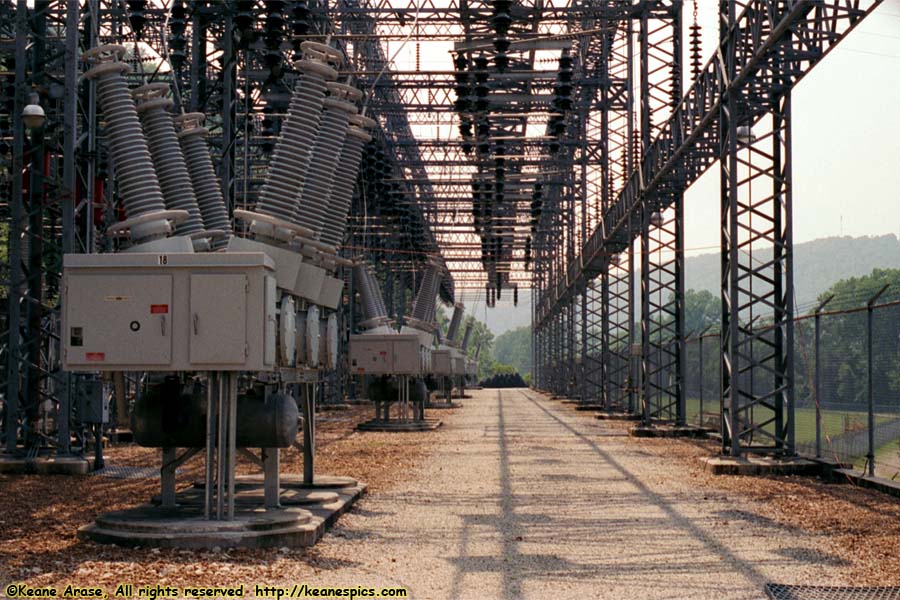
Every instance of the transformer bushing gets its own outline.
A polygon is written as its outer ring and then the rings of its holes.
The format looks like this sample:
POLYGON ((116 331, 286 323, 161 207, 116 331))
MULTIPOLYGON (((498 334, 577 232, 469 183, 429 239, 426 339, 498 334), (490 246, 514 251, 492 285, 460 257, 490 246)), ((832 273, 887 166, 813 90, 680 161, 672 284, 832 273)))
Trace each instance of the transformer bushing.
POLYGON ((178 138, 179 138, 206 232, 211 238, 211 247, 218 250, 227 244, 227 239, 232 233, 232 228, 219 180, 216 176, 206 140, 209 132, 202 124, 205 118, 204 113, 188 113, 174 118, 174 123, 179 129, 178 138))
POLYGON ((137 104, 137 112, 140 118, 167 209, 183 210, 188 213, 188 218, 176 227, 175 234, 191 237, 195 250, 209 249, 209 245, 202 218, 188 171, 184 155, 176 133, 173 117, 169 110, 175 103, 168 97, 169 83, 152 83, 137 88, 131 92, 137 104))
POLYGON ((358 260, 354 265, 353 270, 354 280, 360 295, 364 319, 360 324, 363 329, 370 330, 389 327, 390 322, 381 290, 368 264, 362 260, 358 260))
POLYGON ((460 303, 456 303, 454 306, 454 311, 451 318, 446 337, 446 342, 449 344, 454 344, 459 331, 459 328, 462 321, 464 310, 464 305, 460 303))
POLYGON ((289 242, 298 233, 308 236, 314 235, 311 229, 299 226, 296 216, 300 193, 303 188, 303 180, 307 175, 314 144, 309 142, 317 139, 328 82, 337 78, 337 72, 330 63, 342 64, 345 58, 341 52, 326 45, 313 42, 304 42, 301 46, 305 57, 293 64, 301 73, 293 90, 287 116, 282 124, 281 134, 275 146, 255 212, 245 216, 251 220, 250 229, 254 234, 289 242))
MULTIPOLYGON (((467 320, 466 326, 464 331, 462 343, 460 345, 460 349, 464 354, 467 350, 473 328, 473 320, 467 320)), ((480 345, 478 350, 480 353, 480 345)), ((477 358, 477 352, 476 355, 477 358)))
POLYGON ((430 261, 425 270, 423 279, 416 296, 410 316, 407 322, 409 326, 429 333, 434 330, 434 320, 436 300, 441 278, 440 274, 441 266, 437 261, 430 261))
POLYGON ((361 115, 351 115, 343 148, 333 178, 330 201, 327 205, 327 215, 320 237, 321 242, 337 247, 342 243, 346 227, 346 220, 352 199, 364 147, 372 139, 367 130, 373 129, 376 125, 375 121, 361 115))
POLYGON ((314 232, 314 238, 319 239, 328 219, 328 207, 335 175, 344 147, 351 115, 355 115, 357 111, 356 104, 363 94, 354 87, 337 83, 327 83, 328 97, 324 99, 320 124, 305 177, 301 194, 295 206, 293 221, 314 232))
POLYGON ((168 220, 181 221, 190 216, 183 210, 167 210, 148 144, 141 126, 135 102, 128 87, 124 74, 130 70, 130 66, 121 61, 126 47, 118 45, 103 45, 84 52, 82 59, 93 66, 84 76, 96 82, 98 102, 106 123, 105 131, 110 153, 115 170, 119 193, 125 206, 126 220, 109 227, 108 231, 112 236, 129 234, 135 245, 167 237, 173 230, 168 220))

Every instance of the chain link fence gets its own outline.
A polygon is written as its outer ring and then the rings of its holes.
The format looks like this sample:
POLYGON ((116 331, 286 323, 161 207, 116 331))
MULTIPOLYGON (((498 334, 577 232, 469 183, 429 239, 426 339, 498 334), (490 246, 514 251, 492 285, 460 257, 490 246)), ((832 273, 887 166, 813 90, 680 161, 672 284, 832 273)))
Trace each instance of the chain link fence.
MULTIPOLYGON (((900 480, 900 300, 841 310, 826 310, 826 306, 797 318, 794 323, 795 425, 797 452, 804 455, 834 459, 880 477, 900 480)), ((687 422, 719 430, 721 417, 720 395, 721 363, 718 331, 689 338, 685 347, 687 422)))

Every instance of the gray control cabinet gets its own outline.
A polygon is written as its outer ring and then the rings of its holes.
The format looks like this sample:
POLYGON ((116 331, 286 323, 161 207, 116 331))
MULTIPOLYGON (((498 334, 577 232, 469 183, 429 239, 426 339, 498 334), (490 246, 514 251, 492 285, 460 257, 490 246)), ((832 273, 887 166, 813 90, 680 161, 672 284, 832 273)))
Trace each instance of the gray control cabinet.
POLYGON ((453 359, 451 350, 448 348, 443 348, 432 351, 432 373, 436 375, 445 376, 451 376, 454 374, 453 367, 453 359))
POLYGON ((466 371, 467 357, 463 354, 461 350, 454 348, 451 353, 452 359, 452 367, 453 375, 465 375, 466 371))
POLYGON ((63 292, 63 365, 66 370, 87 372, 129 370, 152 371, 244 370, 269 371, 275 366, 276 292, 273 260, 264 254, 255 253, 180 253, 160 254, 138 253, 84 255, 71 254, 64 257, 63 292))
POLYGON ((368 335, 350 335, 348 349, 350 368, 351 372, 359 374, 388 375, 423 375, 429 372, 431 367, 431 350, 421 344, 419 336, 412 334, 372 334, 368 335))

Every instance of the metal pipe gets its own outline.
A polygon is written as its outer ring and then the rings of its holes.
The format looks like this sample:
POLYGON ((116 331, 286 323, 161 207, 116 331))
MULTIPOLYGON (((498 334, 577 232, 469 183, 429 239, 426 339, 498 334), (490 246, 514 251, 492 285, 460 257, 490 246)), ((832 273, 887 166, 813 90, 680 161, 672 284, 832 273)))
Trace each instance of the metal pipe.
POLYGON ((207 373, 206 408, 207 412, 206 417, 207 430, 206 431, 206 452, 205 475, 204 498, 204 517, 209 520, 212 508, 212 490, 214 478, 215 434, 214 426, 215 422, 215 383, 213 373, 207 373))
POLYGON ((227 515, 228 520, 234 520, 235 496, 236 439, 237 421, 236 411, 237 409, 237 375, 233 372, 225 372, 224 377, 227 388, 228 416, 228 445, 227 449, 228 457, 227 477, 228 483, 228 492, 227 515))
POLYGON ((304 463, 303 480, 305 485, 310 486, 314 483, 315 439, 315 396, 313 384, 307 383, 304 386, 304 392, 301 401, 303 412, 303 436, 304 440, 303 455, 304 463))

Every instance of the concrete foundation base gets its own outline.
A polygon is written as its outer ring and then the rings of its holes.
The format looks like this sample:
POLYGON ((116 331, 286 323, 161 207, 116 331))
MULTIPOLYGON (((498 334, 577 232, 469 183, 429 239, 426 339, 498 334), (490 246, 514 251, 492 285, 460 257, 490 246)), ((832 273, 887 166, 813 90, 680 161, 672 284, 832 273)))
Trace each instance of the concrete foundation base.
POLYGON ((448 402, 441 400, 436 400, 425 404, 425 409, 448 409, 461 408, 464 406, 462 404, 455 402, 448 402))
POLYGON ((152 504, 102 515, 93 523, 78 530, 81 539, 132 547, 221 548, 305 547, 314 545, 344 512, 363 495, 366 486, 352 479, 324 476, 313 484, 323 486, 315 489, 302 488, 302 476, 286 476, 282 479, 281 508, 263 509, 262 477, 249 476, 236 478, 235 517, 232 521, 205 520, 202 513, 203 499, 202 483, 177 495, 178 505, 174 508, 163 508, 152 504), (338 487, 325 487, 325 483, 338 483, 338 487))
POLYGON ((706 470, 717 475, 752 475, 756 476, 779 475, 804 475, 815 476, 820 474, 822 466, 814 461, 797 457, 782 458, 750 455, 738 458, 727 456, 716 456, 700 458, 706 470))
POLYGON ((322 521, 315 522, 310 511, 294 508, 270 510, 257 509, 237 510, 233 521, 205 521, 200 508, 181 508, 168 509, 147 505, 101 516, 93 523, 78 530, 78 537, 83 539, 129 547, 194 548, 229 548, 298 547, 314 545, 324 532, 322 521))
POLYGON ((375 419, 360 423, 356 426, 358 431, 371 432, 405 432, 426 431, 436 429, 442 425, 441 419, 426 418, 422 420, 411 420, 401 421, 397 420, 385 421, 375 419))
POLYGON ((839 481, 842 477, 844 481, 851 482, 862 487, 873 489, 892 496, 900 498, 900 482, 881 477, 867 475, 864 471, 849 469, 835 469, 833 476, 834 481, 839 481))
POLYGON ((597 403, 578 403, 573 406, 573 408, 578 411, 598 411, 605 410, 605 407, 597 403))
POLYGON ((637 421, 641 419, 641 417, 630 413, 618 412, 608 413, 610 412, 602 412, 595 415, 597 419, 601 420, 620 421, 637 421))
MULTIPOLYGON (((304 483, 302 474, 282 474, 280 477, 280 487, 290 489, 318 489, 341 488, 354 488, 360 485, 358 481, 350 477, 342 476, 324 475, 316 474, 311 484, 304 483)), ((237 490, 243 487, 259 486, 263 485, 263 476, 260 474, 252 475, 240 475, 235 478, 235 486, 237 490)), ((194 485, 203 487, 203 481, 197 481, 194 485)))
POLYGON ((90 472, 92 463, 87 458, 74 456, 54 457, 38 457, 30 458, 7 456, 0 456, 0 474, 53 474, 76 475, 85 475, 90 472))
POLYGON ((633 437, 656 438, 706 438, 708 434, 708 430, 699 427, 689 426, 659 425, 650 426, 638 425, 629 429, 629 435, 633 437))

